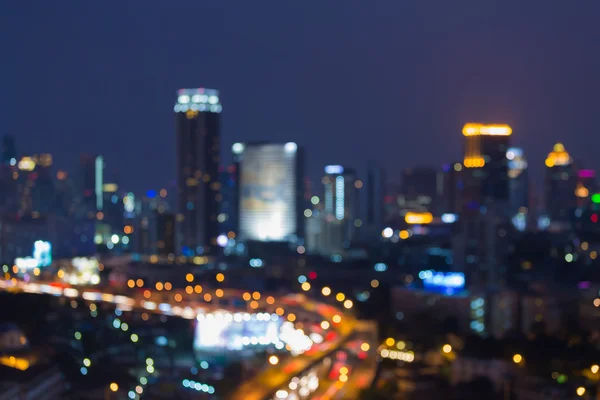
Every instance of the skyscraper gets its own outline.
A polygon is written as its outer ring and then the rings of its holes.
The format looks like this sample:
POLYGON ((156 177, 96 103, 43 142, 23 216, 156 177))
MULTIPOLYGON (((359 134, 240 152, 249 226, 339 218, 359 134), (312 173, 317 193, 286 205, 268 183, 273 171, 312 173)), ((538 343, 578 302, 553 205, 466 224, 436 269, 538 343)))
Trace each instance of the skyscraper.
POLYGON ((87 154, 83 154, 80 158, 80 185, 82 192, 84 210, 88 217, 88 218, 94 218, 96 211, 101 211, 103 206, 103 185, 104 163, 102 155, 94 156, 87 154))
POLYGON ((507 150, 506 156, 508 163, 509 191, 509 201, 511 209, 511 212, 516 213, 520 208, 529 206, 529 190, 528 167, 527 161, 522 148, 512 147, 507 150))
POLYGON ((435 213, 439 211, 439 202, 443 189, 443 174, 435 168, 429 167, 418 167, 416 168, 407 168, 402 170, 401 194, 398 198, 398 203, 402 214, 409 211, 430 212, 435 213))
POLYGON ((174 108, 176 115, 178 200, 179 241, 182 254, 190 256, 210 252, 212 247, 216 245, 216 239, 218 235, 218 222, 219 204, 221 200, 219 176, 220 150, 220 113, 222 109, 217 90, 199 88, 197 89, 181 89, 177 91, 177 99, 174 108))
POLYGON ((238 217, 239 223, 238 232, 242 240, 264 242, 287 242, 294 243, 304 236, 304 226, 302 206, 303 202, 303 178, 304 174, 303 153, 302 149, 293 142, 282 144, 260 143, 235 143, 232 148, 239 176, 237 180, 239 187, 238 217))
POLYGON ((457 258, 462 264, 470 284, 480 287, 501 286, 506 266, 506 256, 508 249, 509 207, 508 160, 506 156, 509 146, 509 140, 512 130, 508 125, 485 125, 477 123, 467 123, 462 132, 465 138, 464 175, 464 184, 462 196, 462 208, 460 217, 461 233, 456 239, 454 244, 457 248, 457 258))
POLYGON ((17 156, 15 140, 14 136, 10 135, 5 135, 2 139, 2 144, 0 150, 0 165, 13 165, 16 161, 17 156), (11 160, 15 160, 12 162, 11 164, 11 160))
POLYGON ((462 130, 465 138, 465 149, 464 166, 470 170, 470 181, 471 197, 480 202, 491 200, 509 201, 508 172, 508 161, 506 157, 509 146, 509 138, 513 130, 507 125, 485 125, 477 123, 467 123, 462 130))
POLYGON ((578 179, 577 172, 574 166, 572 158, 561 143, 556 143, 551 151, 545 161, 546 168, 545 185, 545 209, 548 216, 552 222, 564 223, 568 223, 572 217, 577 204, 576 192, 578 179))
POLYGON ((325 222, 330 228, 325 230, 331 232, 333 236, 338 237, 342 240, 338 244, 340 248, 349 247, 351 241, 356 240, 358 228, 363 224, 360 218, 360 201, 359 190, 363 185, 362 181, 358 180, 355 170, 338 165, 329 165, 325 167, 325 176, 323 177, 325 206, 324 210, 325 214, 325 222), (339 234, 333 233, 340 230, 339 234))

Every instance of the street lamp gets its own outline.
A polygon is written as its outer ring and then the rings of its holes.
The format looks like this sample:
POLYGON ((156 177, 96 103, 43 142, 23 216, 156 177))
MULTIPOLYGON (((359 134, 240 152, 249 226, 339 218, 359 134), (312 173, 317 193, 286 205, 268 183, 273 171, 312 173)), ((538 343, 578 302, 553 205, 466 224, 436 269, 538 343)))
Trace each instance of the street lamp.
POLYGON ((449 344, 445 344, 442 348, 443 353, 448 354, 452 352, 452 346, 449 344))
POLYGON ((599 369, 600 371, 600 366, 595 364, 596 365, 592 365, 591 368, 590 367, 592 373, 594 374, 598 373, 599 369))
POLYGON ((586 389, 585 388, 580 386, 576 390, 577 395, 581 397, 586 393, 586 389))
POLYGON ((523 359, 522 355, 518 354, 514 354, 513 357, 513 362, 516 364, 520 364, 523 360, 523 359))

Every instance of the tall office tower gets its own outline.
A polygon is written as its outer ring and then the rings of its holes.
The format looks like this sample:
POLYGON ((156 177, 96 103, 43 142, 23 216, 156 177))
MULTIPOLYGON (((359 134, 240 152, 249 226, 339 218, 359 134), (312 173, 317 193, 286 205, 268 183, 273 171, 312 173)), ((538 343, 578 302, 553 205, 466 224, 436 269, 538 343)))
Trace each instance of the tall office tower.
POLYGON ((520 209, 529 207, 529 190, 528 167, 527 161, 521 148, 512 147, 507 150, 506 156, 508 163, 509 191, 509 202, 512 213, 517 213, 520 209))
POLYGON ((409 211, 430 212, 438 213, 439 203, 438 199, 441 195, 442 187, 442 176, 441 172, 434 168, 429 167, 406 168, 402 170, 401 194, 398 199, 398 203, 402 214, 409 211))
POLYGON ((579 208, 583 208, 590 204, 591 198, 594 194, 598 193, 599 188, 596 179, 596 174, 595 170, 589 169, 578 169, 578 179, 576 191, 575 193, 577 198, 577 205, 579 208))
POLYGON ((246 241, 273 242, 285 242, 296 243, 304 238, 303 201, 304 153, 302 149, 294 143, 290 142, 285 144, 255 143, 235 143, 232 147, 235 161, 237 165, 239 194, 239 225, 238 232, 241 239, 246 241))
POLYGON ((370 233, 380 232, 383 227, 385 214, 384 213, 384 202, 386 182, 385 170, 375 163, 371 161, 368 164, 366 185, 367 193, 367 200, 366 223, 370 233))
POLYGON ((548 216, 552 222, 559 223, 566 223, 570 222, 577 204, 576 190, 578 177, 576 169, 570 156, 561 143, 556 143, 546 159, 545 194, 545 209, 548 216))
POLYGON ((463 167, 462 163, 457 162, 450 164, 445 164, 442 168, 443 179, 442 197, 440 201, 440 208, 442 213, 452 213, 456 214, 461 213, 463 201, 464 177, 465 170, 463 167))
POLYGON ((31 190, 32 202, 32 211, 42 214, 56 213, 55 195, 56 191, 52 174, 52 162, 53 164, 52 154, 43 154, 35 155, 33 159, 35 166, 33 178, 34 184, 31 190))
POLYGON ((508 201, 509 197, 508 172, 508 161, 506 156, 509 146, 509 138, 513 130, 507 125, 486 125, 475 123, 469 123, 464 126, 463 133, 465 137, 465 149, 464 166, 471 170, 471 178, 480 192, 478 196, 480 201, 508 201))
POLYGON ((237 198, 236 165, 231 165, 226 168, 221 167, 219 176, 221 187, 221 192, 223 199, 220 205, 218 220, 221 232, 229 232, 237 230, 237 198))
POLYGON ((508 160, 506 156, 509 146, 509 138, 513 131, 508 125, 486 125, 474 123, 464 125, 463 132, 465 142, 463 204, 460 217, 461 233, 457 238, 458 257, 464 269, 470 284, 475 287, 490 287, 501 286, 504 282, 504 275, 506 268, 506 257, 508 250, 508 233, 510 227, 508 169, 508 160))
POLYGON ((101 211, 103 207, 103 189, 104 161, 102 156, 95 156, 87 154, 83 154, 80 158, 80 183, 82 191, 82 197, 84 212, 89 219, 94 218, 97 211, 101 211))
POLYGON ((529 190, 528 167, 527 161, 521 148, 512 147, 507 150, 506 156, 508 163, 509 191, 509 205, 513 224, 516 229, 523 232, 527 226, 528 220, 531 220, 531 214, 529 212, 529 190))
POLYGON ((355 170, 350 168, 346 168, 340 165, 329 165, 325 167, 325 175, 322 180, 324 187, 324 217, 323 221, 325 225, 326 240, 329 244, 327 253, 332 254, 341 254, 342 251, 349 248, 351 242, 357 239, 358 233, 358 229, 362 224, 360 218, 360 198, 359 191, 364 184, 357 177, 355 170))
POLYGON ((178 201, 178 227, 180 250, 183 254, 189 256, 211 252, 216 244, 216 240, 219 233, 218 222, 219 204, 222 200, 222 196, 219 192, 221 184, 219 180, 220 146, 220 113, 222 109, 217 90, 199 88, 197 89, 181 89, 177 91, 177 99, 174 108, 176 116, 178 201))
POLYGON ((156 211, 156 242, 157 252, 159 255, 168 256, 171 254, 175 254, 176 250, 175 229, 175 214, 164 212, 156 211))
POLYGON ((5 135, 2 139, 2 143, 0 149, 0 165, 15 165, 17 156, 15 138, 11 135, 5 135))

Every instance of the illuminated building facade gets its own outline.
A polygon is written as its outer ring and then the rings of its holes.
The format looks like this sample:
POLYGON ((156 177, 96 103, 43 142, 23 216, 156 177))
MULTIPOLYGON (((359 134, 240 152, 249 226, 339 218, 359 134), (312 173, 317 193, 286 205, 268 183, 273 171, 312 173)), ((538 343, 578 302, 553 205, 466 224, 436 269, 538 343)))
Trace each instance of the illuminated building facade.
POLYGON ((83 204, 86 215, 89 219, 94 219, 97 211, 101 211, 103 206, 103 191, 104 161, 102 156, 96 156, 85 154, 80 157, 80 183, 82 191, 83 204))
POLYGON ((362 224, 360 217, 360 199, 359 192, 363 185, 362 181, 359 180, 354 169, 344 167, 340 165, 329 165, 325 167, 325 175, 322 180, 324 187, 324 211, 325 223, 332 225, 328 230, 332 231, 331 234, 341 239, 340 245, 347 249, 350 245, 350 242, 357 239, 358 230, 362 224), (338 234, 333 233, 339 230, 338 234))
POLYGON ((573 217, 575 209, 577 205, 577 198, 576 194, 578 177, 572 158, 561 143, 556 143, 545 161, 546 168, 545 185, 545 211, 552 222, 561 223, 569 223, 573 217))
POLYGON ((513 130, 507 125, 485 125, 477 123, 469 123, 464 126, 463 131, 465 139, 465 148, 464 165, 470 173, 471 188, 481 193, 473 193, 474 197, 479 197, 480 201, 493 200, 508 201, 509 197, 508 178, 508 160, 506 156, 509 146, 509 139, 513 130))
POLYGON ((578 180, 575 194, 577 199, 577 206, 580 208, 584 208, 590 204, 591 198, 594 194, 598 193, 599 188, 596 179, 596 174, 595 170, 589 169, 579 169, 577 173, 578 177, 578 180))
POLYGON ((295 242, 304 237, 303 204, 303 187, 304 163, 303 150, 292 142, 284 144, 258 143, 236 143, 231 147, 237 167, 239 191, 238 198, 239 234, 241 239, 247 241, 272 242, 295 242))
POLYGON ((222 109, 219 98, 219 94, 217 90, 198 88, 200 89, 178 89, 176 102, 174 109, 176 116, 178 201, 179 241, 181 252, 185 255, 190 256, 211 252, 215 246, 218 233, 218 222, 219 204, 222 200, 219 178, 220 148, 220 113, 222 109))
POLYGON ((522 231, 526 229, 529 213, 529 189, 528 166, 527 161, 521 148, 512 147, 507 150, 506 156, 508 163, 509 191, 509 203, 513 224, 517 230, 522 231))
POLYGON ((460 215, 461 234, 456 237, 453 244, 457 254, 457 259, 461 261, 470 285, 478 287, 497 287, 503 285, 506 268, 505 261, 508 250, 508 235, 510 227, 509 197, 509 181, 507 153, 512 129, 507 125, 486 125, 478 123, 467 123, 462 132, 465 139, 465 152, 463 165, 460 170, 464 169, 461 217, 460 215))

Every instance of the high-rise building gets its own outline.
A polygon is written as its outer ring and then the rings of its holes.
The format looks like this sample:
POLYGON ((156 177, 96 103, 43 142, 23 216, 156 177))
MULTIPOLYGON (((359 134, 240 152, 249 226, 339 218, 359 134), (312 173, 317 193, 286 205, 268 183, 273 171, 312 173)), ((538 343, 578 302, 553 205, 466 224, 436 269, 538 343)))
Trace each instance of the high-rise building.
POLYGON ((330 249, 329 253, 336 252, 338 255, 342 249, 349 248, 351 242, 357 239, 358 228, 363 224, 360 218, 360 198, 359 191, 364 184, 357 177, 356 171, 350 168, 346 168, 340 165, 329 165, 325 167, 325 175, 322 180, 324 185, 324 217, 323 221, 327 227, 324 230, 328 239, 330 249))
POLYGON ((527 161, 521 148, 512 147, 507 150, 506 156, 508 163, 509 191, 509 202, 512 213, 517 213, 522 207, 529 208, 529 190, 528 167, 527 161))
POLYGON ((477 123, 470 123, 465 125, 462 132, 465 138, 464 175, 462 194, 462 207, 460 215, 461 232, 454 240, 454 245, 457 250, 457 264, 462 265, 470 285, 478 287, 495 287, 503 285, 508 247, 508 231, 510 226, 508 168, 507 152, 509 148, 509 140, 512 130, 508 125, 485 125, 477 123))
POLYGON ((96 156, 85 154, 80 157, 80 183, 82 191, 83 206, 88 218, 94 218, 97 211, 101 211, 103 207, 103 189, 104 161, 101 155, 96 156))
POLYGON ((572 159, 561 143, 556 143, 546 159, 545 163, 546 167, 545 186, 545 211, 552 222, 559 223, 569 223, 573 217, 577 202, 576 191, 577 187, 578 175, 572 159))
POLYGON ((460 162, 450 163, 442 166, 443 183, 442 197, 440 203, 441 212, 457 214, 462 211, 465 168, 463 166, 460 162))
POLYGON ((157 238, 156 242, 157 252, 159 255, 168 256, 171 254, 175 254, 176 249, 175 232, 175 214, 156 211, 156 218, 157 238))
POLYGON ((239 223, 238 234, 241 239, 247 241, 272 242, 286 242, 295 243, 304 237, 303 200, 304 155, 302 149, 295 143, 290 142, 283 144, 259 143, 235 143, 232 147, 235 161, 237 165, 239 194, 238 206, 240 210, 237 214, 239 223))
POLYGON ((218 222, 219 204, 222 200, 219 178, 220 148, 220 113, 222 108, 217 90, 199 88, 197 89, 178 89, 176 102, 174 109, 176 116, 178 200, 179 242, 182 254, 189 256, 211 252, 216 245, 216 240, 219 233, 218 222))
POLYGON ((476 189, 471 194, 472 199, 478 198, 479 202, 490 200, 508 201, 509 197, 508 172, 508 160, 506 156, 509 146, 509 139, 513 130, 507 125, 485 125, 477 123, 469 123, 464 126, 463 131, 465 139, 465 149, 464 166, 470 170, 470 189, 476 189))
POLYGON ((402 171, 401 193, 397 200, 402 214, 409 211, 428 212, 438 213, 439 201, 443 188, 443 176, 441 172, 435 168, 429 167, 419 167, 415 168, 407 168, 402 171))
POLYGON ((224 198, 220 204, 220 209, 218 217, 221 232, 228 232, 235 231, 238 225, 237 220, 237 196, 236 165, 231 165, 226 168, 221 167, 220 174, 221 193, 224 198))
POLYGON ((373 162, 369 162, 368 164, 366 184, 367 194, 366 224, 371 232, 380 232, 384 223, 384 202, 386 182, 385 170, 373 162))
POLYGON ((15 140, 14 136, 10 135, 5 135, 2 139, 2 144, 0 150, 0 165, 15 165, 17 156, 15 140))
POLYGON ((578 179, 576 191, 575 193, 577 198, 577 206, 580 208, 584 208, 590 204, 591 198, 594 194, 598 193, 599 188, 596 179, 596 174, 595 170, 589 169, 578 169, 578 179))

